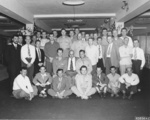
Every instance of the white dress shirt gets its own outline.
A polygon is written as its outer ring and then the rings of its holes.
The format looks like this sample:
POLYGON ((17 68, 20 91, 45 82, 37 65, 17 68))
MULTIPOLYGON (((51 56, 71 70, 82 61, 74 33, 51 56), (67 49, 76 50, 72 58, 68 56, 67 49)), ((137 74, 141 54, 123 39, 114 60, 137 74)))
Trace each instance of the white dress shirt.
POLYGON ((130 76, 126 73, 127 74, 123 74, 119 79, 120 82, 122 83, 126 83, 126 82, 131 84, 133 86, 138 84, 139 82, 139 77, 135 74, 133 72, 131 76, 130 76))
POLYGON ((119 52, 121 60, 120 61, 120 65, 131 65, 132 63, 131 58, 132 52, 132 48, 129 46, 125 47, 124 45, 120 47, 119 48, 119 52))
MULTIPOLYGON (((125 36, 129 38, 128 45, 128 46, 133 47, 133 42, 131 37, 127 36, 125 36)), ((123 39, 121 40, 124 40, 124 37, 123 36, 119 38, 123 39)))
POLYGON ((85 49, 86 55, 90 60, 92 65, 96 65, 98 61, 99 53, 97 47, 98 46, 93 45, 89 46, 89 44, 85 49))
POLYGON ((132 60, 141 60, 141 68, 142 66, 142 69, 145 64, 145 58, 143 49, 142 49, 138 47, 136 48, 134 47, 132 51, 132 52, 133 55, 132 60), (137 54, 136 55, 136 59, 135 56, 135 49, 137 54))
MULTIPOLYGON (((76 68, 76 62, 75 57, 72 58, 73 65, 73 69, 75 72, 76 68)), ((68 61, 68 66, 67 70, 70 70, 71 60, 71 58, 69 58, 68 61)))
POLYGON ((29 93, 33 92, 33 89, 30 82, 29 78, 27 76, 23 77, 20 73, 15 79, 13 85, 13 90, 19 90, 20 89, 24 91, 29 94, 29 93))
POLYGON ((35 47, 31 45, 29 45, 30 52, 31 56, 29 56, 28 51, 28 46, 26 43, 23 47, 22 45, 21 52, 21 60, 26 64, 28 64, 29 62, 25 59, 28 58, 32 58, 31 61, 31 62, 29 63, 33 64, 34 63, 36 55, 35 54, 35 47))
POLYGON ((106 56, 110 58, 111 56, 111 52, 113 43, 110 43, 108 46, 107 51, 107 55, 106 56))

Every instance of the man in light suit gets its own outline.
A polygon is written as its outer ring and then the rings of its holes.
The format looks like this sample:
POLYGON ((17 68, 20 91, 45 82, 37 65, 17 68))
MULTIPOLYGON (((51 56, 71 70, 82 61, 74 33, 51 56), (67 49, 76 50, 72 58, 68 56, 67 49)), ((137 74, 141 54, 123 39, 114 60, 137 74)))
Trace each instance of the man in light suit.
POLYGON ((109 44, 106 51, 105 55, 106 55, 105 63, 106 69, 106 75, 110 73, 110 67, 112 66, 116 66, 114 67, 119 68, 119 60, 120 60, 119 56, 119 52, 116 45, 113 43, 113 38, 110 36, 108 36, 108 40, 109 44))
POLYGON ((35 43, 36 48, 35 46, 36 56, 34 64, 34 76, 38 73, 41 66, 44 65, 44 57, 45 59, 44 51, 41 49, 40 48, 41 43, 38 39, 35 43))
POLYGON ((75 75, 77 74, 76 69, 76 62, 78 59, 78 58, 74 56, 74 52, 75 51, 71 50, 69 52, 69 57, 65 58, 67 59, 67 68, 66 75, 71 78, 71 82, 70 80, 71 84, 71 86, 75 84, 74 79, 75 75))
POLYGON ((53 97, 60 98, 61 99, 66 98, 70 95, 72 94, 72 90, 71 92, 69 81, 67 76, 65 75, 63 75, 63 69, 58 69, 57 72, 57 76, 53 78, 52 85, 52 89, 50 89, 48 90, 48 94, 52 96, 53 97))
POLYGON ((40 67, 40 72, 36 74, 35 78, 34 76, 33 82, 37 88, 38 89, 38 93, 40 97, 47 97, 47 91, 50 87, 51 82, 52 84, 52 79, 50 74, 47 72, 46 73, 46 68, 43 66, 40 67))

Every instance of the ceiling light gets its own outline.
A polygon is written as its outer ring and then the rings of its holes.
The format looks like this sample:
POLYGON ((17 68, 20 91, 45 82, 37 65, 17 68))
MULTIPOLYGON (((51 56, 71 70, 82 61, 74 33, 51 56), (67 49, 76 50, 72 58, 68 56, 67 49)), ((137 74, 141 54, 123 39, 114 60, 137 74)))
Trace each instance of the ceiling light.
POLYGON ((84 5, 82 4, 86 3, 82 0, 66 0, 62 3, 65 5, 72 6, 84 5))

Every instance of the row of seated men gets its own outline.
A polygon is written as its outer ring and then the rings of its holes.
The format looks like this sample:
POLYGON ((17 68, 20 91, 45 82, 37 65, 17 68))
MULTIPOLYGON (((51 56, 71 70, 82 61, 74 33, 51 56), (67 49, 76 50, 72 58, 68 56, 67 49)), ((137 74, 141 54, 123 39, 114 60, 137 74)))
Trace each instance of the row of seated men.
POLYGON ((96 73, 92 76, 92 75, 88 73, 88 69, 87 67, 83 65, 80 69, 80 73, 77 74, 74 79, 75 81, 76 82, 72 83, 73 81, 63 73, 63 69, 58 69, 57 72, 56 76, 54 78, 47 72, 46 71, 45 66, 41 66, 40 68, 40 72, 36 74, 36 75, 33 80, 34 85, 32 85, 29 79, 26 75, 27 74, 27 70, 24 66, 22 68, 19 75, 15 78, 13 85, 13 94, 16 99, 24 98, 31 101, 34 96, 38 95, 41 97, 47 97, 48 94, 54 98, 61 98, 59 99, 67 98, 73 93, 78 97, 82 99, 87 99, 97 92, 100 93, 101 96, 106 97, 106 93, 109 92, 111 93, 111 97, 116 96, 116 97, 120 96, 118 94, 120 90, 123 94, 122 98, 125 99, 128 92, 129 94, 128 99, 131 99, 133 95, 137 92, 137 86, 139 83, 139 78, 136 74, 132 73, 132 68, 130 67, 127 68, 127 72, 121 76, 120 75, 116 73, 116 67, 112 66, 110 68, 110 74, 106 75, 103 73, 101 68, 97 67, 96 73))
MULTIPOLYGON (((56 77, 57 69, 61 68, 66 75, 72 78, 78 73, 80 73, 80 66, 85 65, 88 69, 88 73, 94 74, 96 71, 96 67, 100 67, 107 76, 110 72, 109 68, 114 65, 117 69, 118 73, 119 69, 122 76, 124 74, 127 67, 133 67, 133 72, 139 75, 139 72, 143 67, 145 63, 144 52, 139 46, 139 41, 137 40, 134 41, 134 47, 132 50, 133 43, 128 36, 121 38, 116 39, 115 34, 112 38, 112 36, 105 36, 97 38, 97 40, 90 38, 86 41, 82 38, 80 32, 77 36, 78 39, 76 40, 70 45, 69 39, 66 35, 66 31, 63 29, 61 30, 62 36, 55 41, 53 34, 50 34, 50 41, 45 44, 45 45, 41 47, 41 42, 43 41, 37 40, 35 42, 35 47, 31 44, 31 40, 30 36, 26 36, 26 44, 21 47, 18 45, 18 40, 17 36, 14 36, 12 45, 9 45, 6 51, 6 60, 8 64, 8 72, 9 70, 11 89, 14 79, 18 74, 21 66, 27 67, 27 74, 32 83, 33 78, 39 71, 40 66, 45 65, 47 71, 51 76, 56 77), (107 45, 103 44, 107 41, 107 45), (67 45, 67 48, 63 47, 67 45)), ((117 34, 117 31, 113 29, 113 33, 117 34)), ((126 28, 121 31, 126 31, 126 28)))

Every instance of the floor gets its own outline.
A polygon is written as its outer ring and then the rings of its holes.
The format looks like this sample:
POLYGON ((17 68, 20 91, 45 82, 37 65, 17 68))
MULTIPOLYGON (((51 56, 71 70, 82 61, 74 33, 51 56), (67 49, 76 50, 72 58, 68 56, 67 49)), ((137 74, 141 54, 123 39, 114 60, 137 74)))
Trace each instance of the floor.
POLYGON ((60 120, 138 120, 138 117, 149 116, 150 116, 150 107, 149 92, 150 70, 146 69, 143 71, 142 86, 142 92, 140 92, 135 95, 133 100, 126 100, 128 99, 123 100, 121 97, 117 98, 111 98, 109 93, 105 99, 100 98, 99 94, 95 94, 91 99, 87 100, 82 100, 78 98, 75 97, 75 95, 71 95, 69 99, 66 99, 62 100, 51 98, 49 95, 47 98, 43 98, 35 97, 32 101, 18 100, 14 99, 14 98, 9 96, 8 93, 7 86, 8 88, 8 80, 1 81, 0 84, 0 119, 39 119, 60 120))

